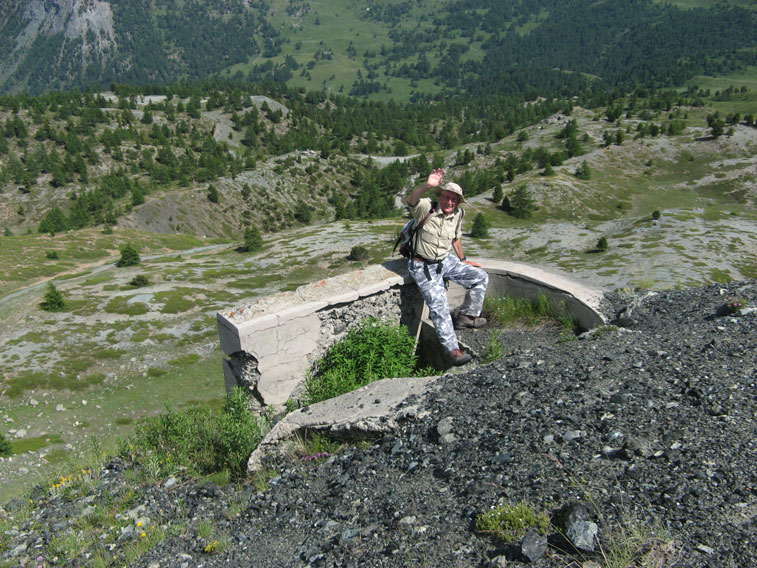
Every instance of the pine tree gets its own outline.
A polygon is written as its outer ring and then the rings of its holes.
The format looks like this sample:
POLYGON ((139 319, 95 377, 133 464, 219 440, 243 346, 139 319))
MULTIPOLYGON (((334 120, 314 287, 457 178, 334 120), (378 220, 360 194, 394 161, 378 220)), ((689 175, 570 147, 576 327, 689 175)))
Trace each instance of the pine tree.
POLYGON ((215 186, 211 184, 208 188, 207 195, 208 200, 213 203, 218 203, 219 201, 219 193, 215 186))
POLYGON ((255 227, 248 227, 244 233, 244 242, 241 248, 241 252, 253 252, 261 249, 263 244, 263 240, 258 229, 255 227))
POLYGON ((47 288, 44 298, 44 301, 40 304, 43 310, 51 312, 57 312, 65 309, 65 301, 61 292, 56 288, 52 282, 49 282, 47 288))
POLYGON ((580 179, 587 180, 591 178, 591 171, 589 166, 587 162, 583 161, 580 167, 575 170, 575 176, 580 179))
POLYGON ((526 218, 530 217, 535 209, 535 202, 530 192, 524 184, 514 190, 510 199, 511 215, 517 218, 526 218))
POLYGON ((474 219, 473 225, 471 233, 472 237, 479 238, 484 238, 489 236, 488 232, 489 224, 486 218, 482 213, 478 213, 474 219))
POLYGON ((494 189, 492 198, 493 198, 494 203, 498 203, 502 201, 503 197, 503 190, 501 186, 502 185, 497 185, 494 189))

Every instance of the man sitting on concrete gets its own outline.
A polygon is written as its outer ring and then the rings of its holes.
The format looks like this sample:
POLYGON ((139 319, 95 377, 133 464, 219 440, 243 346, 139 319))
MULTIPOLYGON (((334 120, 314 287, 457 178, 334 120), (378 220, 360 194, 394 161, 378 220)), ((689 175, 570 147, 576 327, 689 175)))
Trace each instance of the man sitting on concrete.
POLYGON ((408 262, 409 272, 417 284, 427 305, 441 344, 447 349, 454 364, 461 365, 471 361, 471 355, 461 350, 454 330, 464 328, 479 328, 486 325, 486 320, 480 316, 488 283, 488 274, 480 268, 481 264, 466 259, 461 245, 463 211, 459 206, 464 200, 462 188, 458 184, 450 182, 441 187, 437 203, 423 196, 431 187, 440 190, 444 169, 436 169, 431 172, 426 183, 414 189, 407 199, 408 205, 412 208, 416 226, 420 226, 414 239, 414 253, 408 262), (465 301, 460 309, 453 325, 445 289, 445 278, 457 283, 467 289, 465 301))

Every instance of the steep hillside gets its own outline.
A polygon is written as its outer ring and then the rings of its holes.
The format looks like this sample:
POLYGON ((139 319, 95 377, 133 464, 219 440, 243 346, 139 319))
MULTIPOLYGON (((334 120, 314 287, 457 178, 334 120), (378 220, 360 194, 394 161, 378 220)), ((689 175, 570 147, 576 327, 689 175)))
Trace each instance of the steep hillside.
POLYGON ((749 2, 660 3, 649 0, 586 3, 582 0, 544 0, 501 3, 484 0, 457 1, 343 0, 274 0, 270 2, 224 1, 176 2, 172 0, 37 0, 0 3, 0 92, 39 94, 54 89, 109 87, 111 83, 164 85, 171 82, 219 77, 263 83, 273 82, 375 99, 422 100, 442 94, 484 95, 505 94, 521 96, 574 94, 591 86, 654 86, 678 85, 698 73, 727 73, 755 63, 757 55, 757 13, 749 2))

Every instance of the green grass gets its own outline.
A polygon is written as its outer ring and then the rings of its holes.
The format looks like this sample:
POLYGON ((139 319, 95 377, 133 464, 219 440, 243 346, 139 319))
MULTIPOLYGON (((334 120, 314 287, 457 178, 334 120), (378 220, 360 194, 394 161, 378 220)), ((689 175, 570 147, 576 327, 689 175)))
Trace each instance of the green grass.
POLYGON ((181 287, 165 292, 159 292, 155 294, 155 300, 163 304, 160 311, 166 314, 176 314, 188 311, 195 307, 196 302, 193 298, 200 290, 190 288, 181 287))
POLYGON ((514 504, 507 504, 478 515, 476 519, 476 529, 481 532, 494 535, 506 543, 513 543, 518 541, 531 529, 537 530, 540 534, 546 535, 550 528, 550 522, 548 513, 537 511, 525 502, 514 504))
POLYGON ((194 353, 190 353, 168 361, 168 364, 174 366, 189 366, 201 360, 200 356, 194 353))
POLYGON ((134 302, 129 305, 128 300, 134 296, 118 296, 111 299, 104 308, 104 312, 132 316, 141 315, 149 312, 150 310, 149 306, 142 302, 134 302))
POLYGON ((542 294, 533 299, 515 297, 510 295, 502 297, 487 297, 484 304, 484 314, 500 327, 510 327, 520 325, 534 326, 553 321, 559 322, 564 329, 575 330, 576 324, 565 305, 555 305, 548 296, 542 294))
MULTIPOLYGON (((51 399, 65 408, 68 412, 51 412, 45 414, 44 429, 49 432, 63 432, 70 429, 71 409, 86 411, 86 427, 77 429, 73 438, 67 437, 65 441, 77 445, 76 452, 54 449, 54 458, 59 466, 71 468, 65 464, 78 455, 87 439, 96 438, 109 443, 132 432, 136 421, 163 411, 168 400, 178 409, 194 401, 201 400, 209 407, 219 406, 216 402, 226 397, 222 369, 222 358, 220 353, 208 358, 200 359, 193 357, 166 368, 158 381, 155 376, 121 375, 117 383, 104 386, 100 385, 95 389, 88 387, 77 392, 65 390, 57 392, 51 399), (86 399, 89 403, 84 407, 81 400, 86 399)), ((4 481, 0 486, 0 503, 18 495, 32 484, 40 481, 39 475, 50 473, 43 469, 39 473, 31 474, 25 478, 4 481)), ((17 423, 34 425, 39 407, 9 404, 6 413, 17 423)), ((36 382, 34 388, 47 388, 47 374, 35 372, 36 382)), ((52 434, 44 438, 56 439, 52 434)))
POLYGON ((46 447, 57 444, 64 444, 64 439, 58 434, 47 435, 34 437, 29 437, 14 441, 11 444, 13 454, 20 454, 28 452, 35 452, 46 447))
MULTIPOLYGON (((83 264, 98 264, 116 260, 119 255, 118 251, 119 245, 125 242, 131 242, 139 249, 141 255, 166 251, 181 251, 204 246, 213 241, 201 239, 191 235, 148 233, 131 230, 119 230, 110 235, 104 235, 97 229, 91 228, 57 234, 54 238, 44 234, 3 236, 0 251, 0 264, 3 268, 4 277, 0 282, 0 297, 46 278, 57 276, 61 279, 73 279, 89 274, 89 270, 81 271, 83 264), (44 260, 45 253, 53 248, 56 249, 61 259, 53 263, 44 260)), ((111 276, 107 274, 91 276, 83 285, 90 286, 106 282, 111 276)))

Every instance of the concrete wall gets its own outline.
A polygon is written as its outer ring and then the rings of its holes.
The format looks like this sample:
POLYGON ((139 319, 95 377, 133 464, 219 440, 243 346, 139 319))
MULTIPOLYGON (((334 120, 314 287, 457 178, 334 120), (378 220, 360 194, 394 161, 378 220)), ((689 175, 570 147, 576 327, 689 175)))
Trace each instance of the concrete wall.
MULTIPOLYGON (((277 294, 216 314, 221 348, 227 358, 223 365, 227 391, 237 385, 246 388, 261 405, 281 406, 291 397, 299 394, 307 373, 318 358, 354 324, 367 317, 392 320, 407 325, 411 334, 416 335, 421 318, 423 303, 417 288, 407 272, 405 260, 395 260, 300 287, 296 291, 277 294)), ((604 319, 599 309, 602 293, 561 274, 522 264, 483 259, 482 264, 490 276, 488 295, 512 294, 531 298, 545 293, 555 301, 564 302, 581 327, 589 329, 603 323, 604 319)), ((419 333, 423 336, 424 355, 441 369, 443 364, 442 354, 433 354, 435 334, 431 322, 426 319, 419 333)), ((450 306, 453 310, 463 302, 465 289, 452 283, 448 292, 450 306)))

